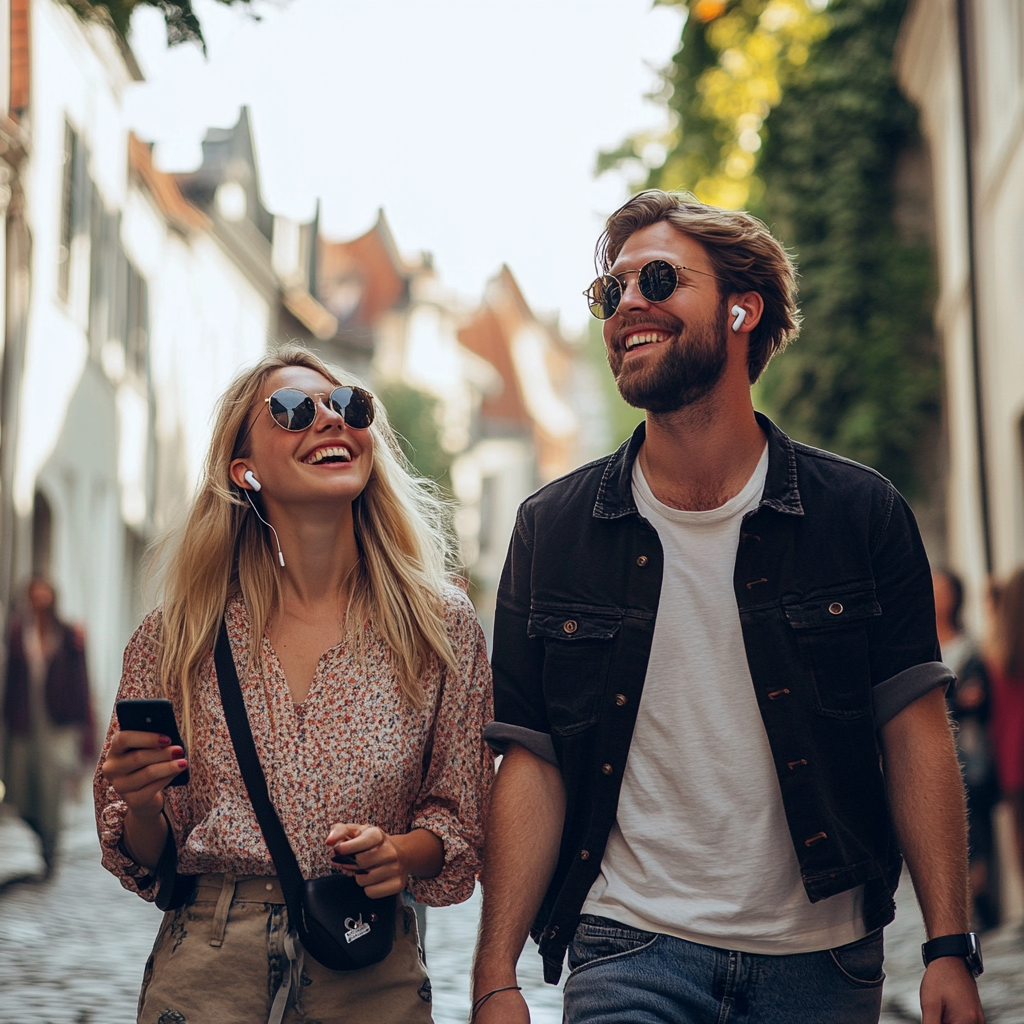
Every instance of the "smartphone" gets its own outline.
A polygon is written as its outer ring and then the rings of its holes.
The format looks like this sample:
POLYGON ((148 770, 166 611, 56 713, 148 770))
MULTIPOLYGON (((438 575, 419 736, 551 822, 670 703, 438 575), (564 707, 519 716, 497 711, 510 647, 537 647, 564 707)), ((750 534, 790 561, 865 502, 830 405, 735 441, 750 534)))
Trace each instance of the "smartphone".
MULTIPOLYGON (((171 701, 166 699, 123 699, 116 702, 116 713, 120 729, 158 733, 170 737, 173 745, 180 746, 184 752, 182 756, 187 759, 187 751, 179 733, 171 701)), ((169 786, 180 786, 188 783, 190 774, 189 769, 185 768, 170 781, 169 786)))

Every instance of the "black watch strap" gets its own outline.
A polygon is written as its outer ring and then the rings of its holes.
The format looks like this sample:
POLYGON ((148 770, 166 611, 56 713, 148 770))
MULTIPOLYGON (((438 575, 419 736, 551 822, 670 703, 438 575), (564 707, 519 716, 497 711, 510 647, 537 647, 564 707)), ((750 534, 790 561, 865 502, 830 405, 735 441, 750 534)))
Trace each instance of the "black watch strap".
POLYGON ((980 945, 977 934, 972 932, 940 936, 922 944, 922 956, 926 967, 934 960, 945 957, 956 957, 964 959, 975 977, 982 973, 983 967, 980 945))

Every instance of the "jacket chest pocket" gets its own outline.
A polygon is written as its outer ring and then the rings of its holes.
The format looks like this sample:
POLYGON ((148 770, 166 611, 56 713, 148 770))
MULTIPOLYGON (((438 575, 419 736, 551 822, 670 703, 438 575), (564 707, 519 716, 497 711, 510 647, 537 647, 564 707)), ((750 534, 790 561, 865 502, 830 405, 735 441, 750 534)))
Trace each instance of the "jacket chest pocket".
POLYGON ((881 612, 873 588, 837 589, 814 599, 797 602, 783 601, 783 609, 796 637, 802 660, 812 671, 818 711, 825 716, 842 719, 856 719, 868 714, 871 708, 871 689, 868 626, 881 612))
POLYGON ((552 732, 562 736, 573 735, 593 725, 600 715, 601 699, 605 690, 615 637, 620 629, 622 616, 616 609, 584 610, 577 606, 562 608, 550 607, 532 610, 528 624, 529 638, 543 640, 545 653, 543 675, 544 696, 552 732))

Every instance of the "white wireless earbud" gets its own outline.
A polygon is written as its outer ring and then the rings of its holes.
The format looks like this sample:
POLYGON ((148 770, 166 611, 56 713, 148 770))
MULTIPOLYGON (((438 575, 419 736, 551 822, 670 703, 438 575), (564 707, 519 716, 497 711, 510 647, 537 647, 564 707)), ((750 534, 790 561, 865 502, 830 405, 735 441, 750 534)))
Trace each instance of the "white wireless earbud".
MULTIPOLYGON (((732 329, 734 332, 739 330, 743 324, 747 315, 745 310, 738 305, 733 305, 730 311, 735 317, 732 324, 732 329)), ((247 473, 247 480, 249 475, 252 475, 247 473)))
POLYGON ((248 470, 243 474, 243 479, 250 484, 253 490, 259 492, 262 488, 262 486, 254 474, 252 470, 248 470))

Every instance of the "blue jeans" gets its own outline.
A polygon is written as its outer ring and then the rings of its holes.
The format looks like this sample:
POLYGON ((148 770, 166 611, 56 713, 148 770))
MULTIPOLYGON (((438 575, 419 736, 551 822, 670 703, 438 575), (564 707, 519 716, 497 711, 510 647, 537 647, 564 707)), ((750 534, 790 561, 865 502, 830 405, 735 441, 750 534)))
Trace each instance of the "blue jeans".
POLYGON ((856 942, 821 952, 774 956, 733 952, 635 928, 604 918, 584 914, 569 951, 570 974, 564 988, 564 1024, 872 1024, 877 1024, 881 1012, 883 941, 881 929, 856 942))

